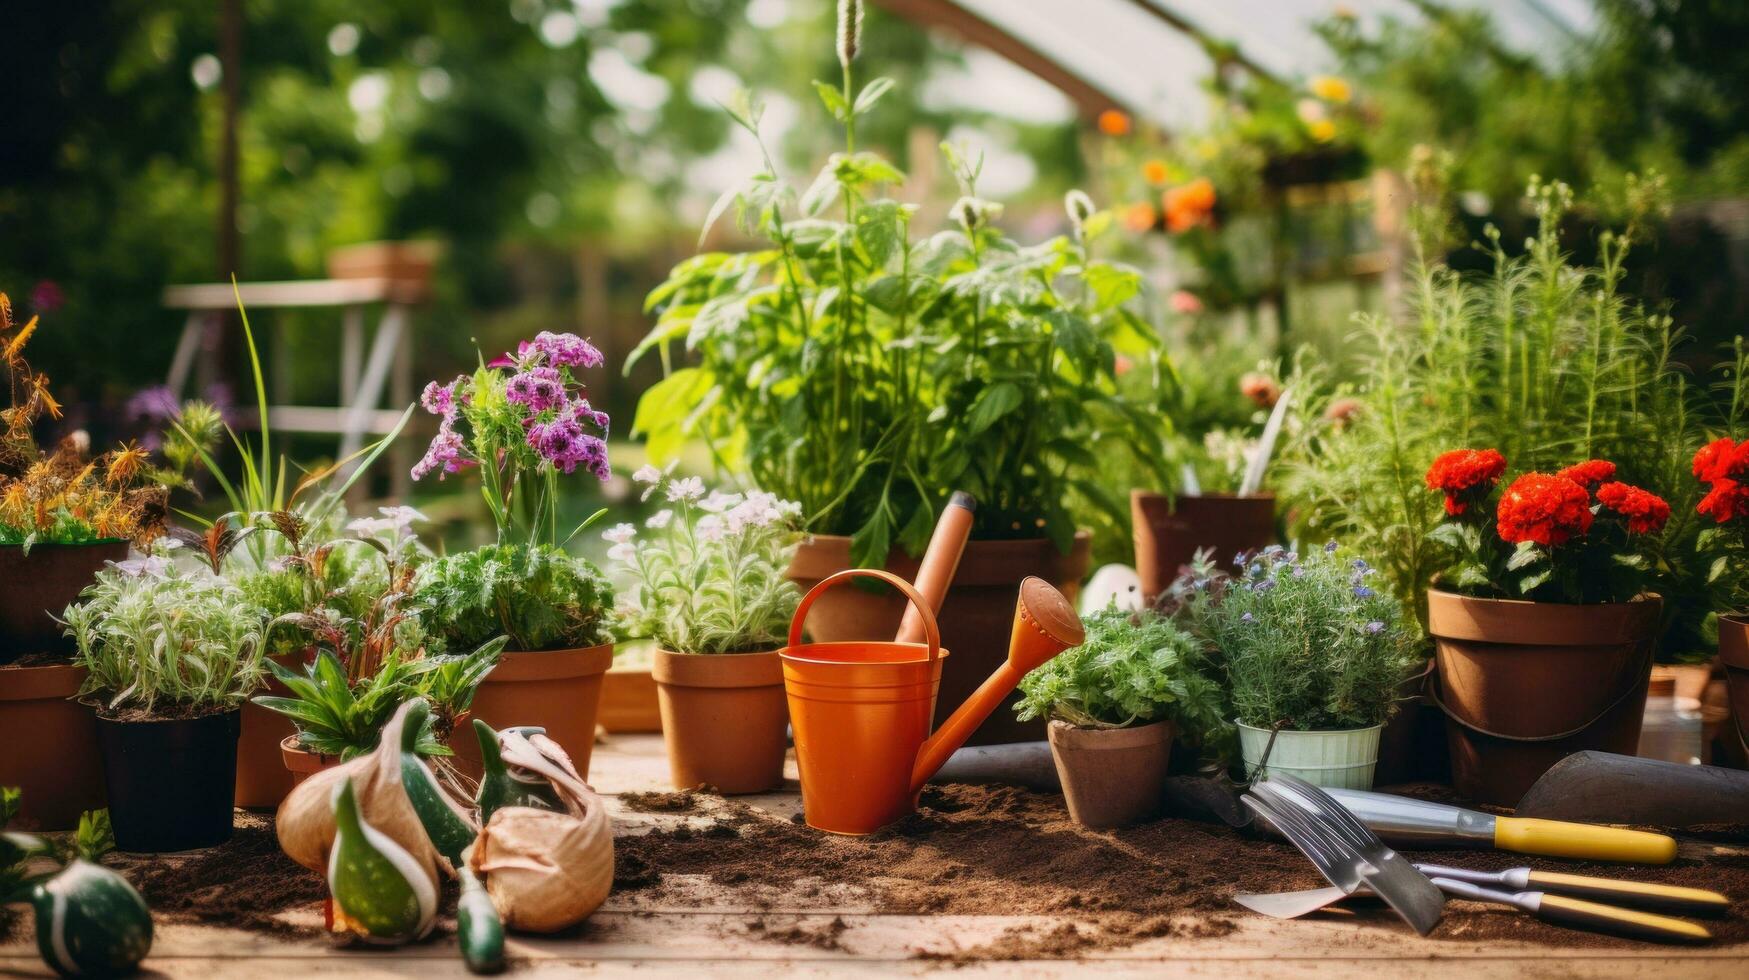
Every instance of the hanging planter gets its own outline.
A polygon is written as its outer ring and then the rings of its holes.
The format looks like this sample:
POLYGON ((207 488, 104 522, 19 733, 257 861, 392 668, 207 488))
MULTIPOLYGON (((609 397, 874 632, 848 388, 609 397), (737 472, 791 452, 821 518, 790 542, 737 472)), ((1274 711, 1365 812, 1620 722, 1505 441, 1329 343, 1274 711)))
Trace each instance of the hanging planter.
POLYGON ((658 649, 654 654, 652 673, 658 689, 661 721, 674 786, 680 790, 708 786, 724 794, 764 793, 781 786, 787 743, 788 710, 781 664, 777 651, 732 654, 684 654, 658 649))

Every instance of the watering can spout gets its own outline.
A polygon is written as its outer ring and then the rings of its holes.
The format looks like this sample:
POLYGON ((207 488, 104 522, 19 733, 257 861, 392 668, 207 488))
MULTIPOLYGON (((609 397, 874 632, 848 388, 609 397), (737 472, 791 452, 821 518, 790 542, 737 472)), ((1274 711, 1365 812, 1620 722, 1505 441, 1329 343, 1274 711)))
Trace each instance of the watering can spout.
POLYGON ((1063 651, 1080 645, 1084 639, 1084 629, 1072 606, 1059 591, 1040 578, 1030 576, 1021 583, 1012 629, 1008 655, 1004 663, 925 741, 919 751, 912 778, 912 793, 916 793, 1000 704, 1025 675, 1063 651))

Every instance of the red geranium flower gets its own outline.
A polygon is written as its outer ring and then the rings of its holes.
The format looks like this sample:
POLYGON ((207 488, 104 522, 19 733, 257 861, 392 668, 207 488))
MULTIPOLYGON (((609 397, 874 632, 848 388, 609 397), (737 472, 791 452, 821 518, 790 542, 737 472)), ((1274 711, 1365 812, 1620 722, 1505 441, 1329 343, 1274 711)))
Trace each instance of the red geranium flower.
POLYGON ((1616 472, 1616 465, 1608 460, 1592 459, 1568 467, 1557 472, 1556 476, 1569 479, 1587 489, 1591 490, 1613 478, 1616 472))
POLYGON ((1472 497, 1480 496, 1496 485, 1506 469, 1506 459, 1495 449, 1459 449, 1443 453, 1431 465, 1425 477, 1427 488, 1445 493, 1445 508, 1447 513, 1455 516, 1465 512, 1472 497))
POLYGON ((1749 517, 1749 487, 1731 479, 1719 478, 1714 481, 1711 489, 1697 505, 1697 512, 1722 524, 1736 518, 1749 517))
POLYGON ((1693 474, 1704 482, 1713 483, 1723 479, 1740 480, 1749 468, 1749 439, 1740 445, 1735 443, 1727 436, 1710 443, 1698 450, 1693 461, 1693 474))
POLYGON ((1597 499, 1605 507, 1627 518, 1627 528, 1630 533, 1643 534, 1656 533, 1661 530, 1669 518, 1671 510, 1667 502, 1651 492, 1620 482, 1608 482, 1597 489, 1597 499))
POLYGON ((1529 541, 1547 547, 1563 544, 1572 537, 1588 533, 1594 517, 1590 509, 1590 496, 1584 487, 1565 477, 1530 472, 1517 478, 1503 494, 1497 512, 1497 531, 1502 539, 1513 544, 1529 541))

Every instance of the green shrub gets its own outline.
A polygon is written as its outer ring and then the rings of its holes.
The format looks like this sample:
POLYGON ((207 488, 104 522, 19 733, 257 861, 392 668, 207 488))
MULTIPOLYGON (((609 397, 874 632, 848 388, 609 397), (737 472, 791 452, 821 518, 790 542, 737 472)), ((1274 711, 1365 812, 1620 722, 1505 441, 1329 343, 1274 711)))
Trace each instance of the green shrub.
POLYGON ((1204 555, 1173 591, 1182 603, 1179 618, 1212 649, 1225 678, 1237 720, 1252 727, 1269 728, 1279 724, 1298 731, 1364 728, 1384 722, 1394 712, 1396 689, 1415 662, 1416 633, 1393 598, 1369 585, 1376 573, 1363 559, 1347 559, 1331 545, 1303 556, 1273 547, 1254 557, 1238 556, 1235 575, 1220 573, 1204 555))
POLYGON ((1112 607, 1083 618, 1087 638, 1080 646, 1064 652, 1031 672, 1021 682, 1022 700, 1015 706, 1020 720, 1048 717, 1081 727, 1114 728, 1174 719, 1190 741, 1201 742, 1224 726, 1224 709, 1218 684, 1208 672, 1210 666, 1197 640, 1165 617, 1152 611, 1130 612, 1112 607))
POLYGON ((414 601, 433 648, 440 651, 471 650, 499 636, 509 637, 509 648, 520 651, 552 650, 598 645, 612 640, 609 621, 615 595, 611 585, 593 564, 550 545, 504 545, 500 544, 435 559, 421 567, 415 579, 414 601))

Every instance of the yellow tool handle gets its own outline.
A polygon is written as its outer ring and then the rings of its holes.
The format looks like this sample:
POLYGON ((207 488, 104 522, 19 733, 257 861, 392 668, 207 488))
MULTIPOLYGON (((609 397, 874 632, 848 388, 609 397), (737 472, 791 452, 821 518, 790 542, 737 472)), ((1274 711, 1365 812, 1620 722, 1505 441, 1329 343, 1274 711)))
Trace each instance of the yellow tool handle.
POLYGON ((1700 925, 1671 917, 1599 904, 1569 897, 1543 894, 1537 914, 1544 920, 1591 930, 1608 931, 1644 939, 1669 942, 1703 942, 1712 939, 1710 931, 1700 925))
POLYGON ((1668 864, 1676 856, 1676 841, 1666 835, 1601 826, 1530 818, 1497 817, 1495 825, 1495 846, 1501 850, 1548 856, 1647 864, 1668 864))
POLYGON ((1681 914, 1702 915, 1724 915, 1729 911, 1730 901, 1725 895, 1710 890, 1643 882, 1628 881, 1556 872, 1532 871, 1528 877, 1529 889, 1594 899, 1612 904, 1681 914))

